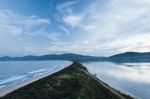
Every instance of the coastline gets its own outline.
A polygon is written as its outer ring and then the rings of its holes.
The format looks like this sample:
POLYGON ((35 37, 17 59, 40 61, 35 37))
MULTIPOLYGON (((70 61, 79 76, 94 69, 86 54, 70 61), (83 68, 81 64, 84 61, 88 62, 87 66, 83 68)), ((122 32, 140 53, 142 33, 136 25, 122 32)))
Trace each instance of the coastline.
POLYGON ((54 68, 54 70, 53 71, 49 71, 41 75, 35 76, 31 78, 25 79, 17 83, 13 84, 11 84, 5 87, 0 89, 0 97, 2 97, 14 91, 27 85, 35 82, 41 79, 49 76, 67 67, 67 66, 72 64, 72 62, 68 63, 67 65, 59 67, 54 68))
MULTIPOLYGON (((23 96, 27 94, 30 89, 31 93, 35 91, 37 95, 38 94, 43 93, 41 89, 39 90, 41 91, 36 92, 37 91, 36 88, 43 88, 42 86, 48 85, 48 87, 50 86, 48 82, 52 82, 56 80, 56 81, 61 82, 61 79, 59 78, 61 75, 61 78, 65 78, 65 80, 67 80, 69 76, 74 75, 74 73, 77 73, 73 81, 75 80, 79 81, 78 79, 82 80, 80 81, 83 82, 78 84, 80 85, 75 87, 78 87, 85 83, 90 83, 84 85, 85 89, 87 88, 91 88, 87 90, 91 93, 91 92, 95 94, 96 95, 92 96, 92 99, 97 99, 96 96, 99 97, 99 95, 104 97, 106 98, 110 97, 114 97, 118 99, 133 99, 132 97, 117 90, 113 88, 104 82, 94 76, 88 72, 88 71, 82 64, 78 63, 73 63, 73 64, 54 73, 49 74, 38 77, 34 79, 28 81, 19 85, 17 85, 12 88, 10 88, 7 92, 7 96, 5 91, 4 90, 5 94, 4 98, 1 99, 9 99, 9 97, 14 97, 18 99, 22 99, 17 97, 23 96), (101 91, 100 92, 98 95, 97 91, 101 91), (97 89, 98 86, 101 89, 97 89), (79 79, 81 78, 83 78, 83 79, 79 79), (83 77, 81 76, 84 75, 83 77), (58 79, 53 79, 56 78, 58 79), (32 88, 32 92, 31 90, 32 88), (79 78, 78 77, 79 75, 79 78), (94 91, 91 91, 92 90, 94 91), (11 92, 12 91, 14 92, 11 92)), ((72 82, 72 80, 70 81, 69 79, 69 82, 63 83, 66 85, 58 86, 64 88, 69 86, 65 84, 68 83, 72 82)), ((86 97, 91 94, 89 94, 82 94, 85 95, 86 97)), ((90 98, 82 98, 85 99, 91 99, 90 96, 88 97, 90 98)), ((54 84, 51 86, 55 86, 55 83, 51 83, 54 84)), ((71 83, 74 85, 74 84, 76 85, 75 83, 71 83)), ((44 95, 45 93, 45 88, 44 90, 44 95)), ((23 98, 23 99, 27 99, 28 98, 23 98)), ((71 94, 75 92, 73 90, 73 92, 71 94)), ((65 90, 63 89, 62 89, 63 91, 65 90)), ((59 94, 61 92, 60 90, 59 94)), ((87 91, 83 92, 84 93, 87 91)), ((53 93, 48 93, 51 94, 53 93)), ((55 98, 58 99, 60 98, 55 98)), ((57 94, 56 96, 58 96, 57 94)), ((31 95, 30 97, 32 97, 31 95)), ((71 86, 72 88, 72 85, 71 86)), ((37 99, 37 96, 36 97, 37 99)))

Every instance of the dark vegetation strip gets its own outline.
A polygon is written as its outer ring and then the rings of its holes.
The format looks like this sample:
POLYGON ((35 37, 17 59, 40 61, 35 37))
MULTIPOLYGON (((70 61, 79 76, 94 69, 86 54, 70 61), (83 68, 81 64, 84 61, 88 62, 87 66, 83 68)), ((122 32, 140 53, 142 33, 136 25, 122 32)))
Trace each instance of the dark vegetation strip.
POLYGON ((77 62, 74 62, 73 64, 60 71, 53 74, 47 77, 41 79, 37 81, 23 87, 10 93, 5 96, 0 98, 1 99, 131 99, 133 98, 129 96, 118 92, 112 89, 111 90, 105 86, 96 78, 88 73, 88 70, 81 64, 77 62))

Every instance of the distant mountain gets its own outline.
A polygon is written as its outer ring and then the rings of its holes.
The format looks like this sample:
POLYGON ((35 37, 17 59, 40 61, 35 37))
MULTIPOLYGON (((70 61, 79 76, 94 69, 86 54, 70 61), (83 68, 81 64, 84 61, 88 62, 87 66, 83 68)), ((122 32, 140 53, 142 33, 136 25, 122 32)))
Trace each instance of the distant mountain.
POLYGON ((66 53, 64 54, 52 54, 48 55, 36 56, 28 55, 30 56, 16 57, 11 57, 7 56, 3 57, 0 57, 0 61, 13 61, 20 60, 24 61, 29 60, 69 60, 73 61, 71 60, 84 61, 99 61, 104 60, 104 57, 100 57, 90 56, 83 55, 70 53, 66 53))
POLYGON ((118 54, 108 57, 108 61, 119 62, 150 62, 150 52, 143 53, 135 52, 126 52, 124 53, 118 54))
POLYGON ((33 61, 44 60, 65 60, 74 61, 72 60, 79 61, 89 62, 100 61, 104 61, 119 62, 150 62, 150 52, 145 53, 133 52, 124 52, 126 53, 122 53, 111 56, 110 57, 92 56, 83 55, 70 53, 60 54, 52 54, 48 55, 36 56, 31 55, 20 57, 11 57, 7 56, 3 57, 0 57, 0 61, 30 61, 35 60, 33 61))

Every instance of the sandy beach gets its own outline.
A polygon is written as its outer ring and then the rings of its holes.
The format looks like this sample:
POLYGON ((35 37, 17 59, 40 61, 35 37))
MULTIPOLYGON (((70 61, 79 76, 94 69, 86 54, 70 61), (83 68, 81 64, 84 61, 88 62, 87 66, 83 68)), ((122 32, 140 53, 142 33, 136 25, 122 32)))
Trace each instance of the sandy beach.
POLYGON ((62 69, 55 73, 54 72, 48 73, 44 75, 34 78, 35 79, 25 81, 24 83, 18 84, 17 85, 13 87, 7 88, 7 90, 4 90, 1 95, 7 95, 3 97, 1 98, 3 99, 47 99, 77 99, 77 97, 83 97, 79 99, 101 99, 101 98, 105 99, 110 97, 114 99, 132 99, 134 98, 130 96, 114 89, 109 86, 102 81, 97 78, 89 73, 86 67, 85 67, 81 64, 77 62, 74 62, 73 64, 63 69, 62 69), (10 92, 13 91, 15 92, 10 92))
POLYGON ((58 67, 53 70, 53 72, 50 71, 46 73, 36 76, 35 77, 26 79, 16 83, 12 84, 11 84, 0 89, 0 97, 5 96, 7 94, 16 90, 29 84, 36 81, 46 77, 54 73, 59 71, 64 68, 68 66, 69 65, 65 65, 65 66, 58 67))

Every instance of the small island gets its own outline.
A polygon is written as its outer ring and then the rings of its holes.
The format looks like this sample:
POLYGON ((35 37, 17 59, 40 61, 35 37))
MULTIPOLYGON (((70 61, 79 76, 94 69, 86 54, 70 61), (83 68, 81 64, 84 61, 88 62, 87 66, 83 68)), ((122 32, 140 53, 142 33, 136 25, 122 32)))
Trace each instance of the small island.
POLYGON ((0 98, 1 99, 133 99, 133 98, 112 88, 108 85, 106 84, 102 81, 98 79, 93 75, 91 75, 88 71, 83 65, 78 62, 74 62, 73 64, 65 68, 60 71, 41 79, 29 84, 14 91, 0 98))

